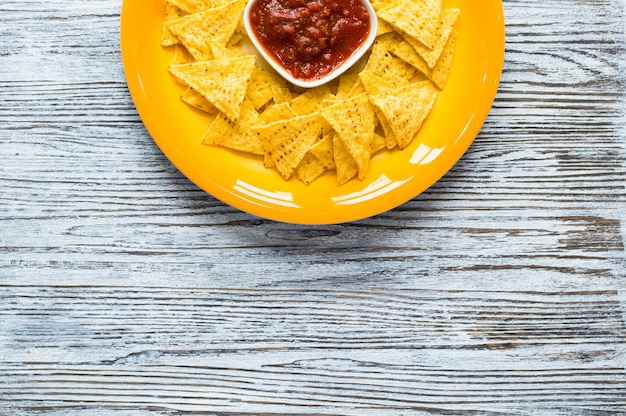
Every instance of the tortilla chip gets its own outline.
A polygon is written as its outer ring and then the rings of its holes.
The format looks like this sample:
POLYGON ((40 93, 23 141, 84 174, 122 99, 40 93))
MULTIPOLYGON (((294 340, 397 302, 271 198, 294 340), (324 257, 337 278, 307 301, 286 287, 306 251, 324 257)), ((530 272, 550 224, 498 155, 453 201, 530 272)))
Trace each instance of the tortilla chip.
POLYGON ((436 24, 439 20, 441 12, 441 0, 394 0, 390 5, 379 10, 377 14, 379 18, 387 22, 400 31, 407 34, 422 43, 426 48, 433 49, 436 39, 436 24))
POLYGON ((203 96, 192 88, 188 87, 185 91, 180 97, 183 102, 209 114, 214 114, 218 113, 218 109, 210 102, 203 96))
POLYGON ((198 62, 180 65, 173 65, 169 68, 172 75, 198 92, 234 122, 237 118, 244 100, 248 83, 255 66, 256 56, 250 55, 236 58, 227 58, 205 62, 198 62))
POLYGON ((437 34, 435 43, 432 49, 427 48, 420 42, 409 36, 404 36, 405 40, 413 47, 426 63, 429 69, 433 69, 439 60, 452 33, 461 10, 454 8, 456 9, 444 9, 441 14, 439 21, 437 22, 436 31, 437 34))
MULTIPOLYGON (((367 71, 364 71, 360 74, 362 83, 368 95, 371 96, 379 94, 405 86, 409 85, 409 82, 401 78, 390 80, 383 79, 367 71)), ((378 108, 375 107, 376 114, 385 135, 386 147, 389 149, 393 149, 397 144, 397 139, 387 120, 378 108)))
POLYGON ((368 95, 376 95, 389 90, 393 90, 410 84, 407 80, 401 78, 391 79, 386 80, 368 71, 364 71, 359 74, 360 78, 365 90, 368 95))
POLYGON ((360 81, 358 72, 352 72, 348 73, 345 73, 339 77, 339 81, 336 94, 335 93, 336 98, 341 100, 346 99, 352 97, 351 92, 357 88, 360 81))
POLYGON ((233 34, 237 26, 246 3, 245 0, 235 0, 223 6, 209 9, 204 11, 188 15, 177 20, 171 21, 166 23, 166 27, 177 37, 197 61, 209 60, 214 58, 211 47, 212 42, 224 48, 233 34))
POLYGON ((330 124, 337 134, 342 140, 348 151, 357 163, 359 179, 364 179, 371 155, 371 144, 376 124, 376 116, 374 110, 366 94, 362 94, 356 97, 341 101, 320 111, 321 116, 330 124))
POLYGON ((417 134, 433 106, 438 94, 437 88, 429 81, 421 81, 395 90, 391 90, 369 98, 384 117, 388 123, 396 138, 400 149, 404 149, 408 146, 417 134))
POLYGON ((172 58, 171 64, 174 65, 189 63, 194 62, 194 58, 186 49, 182 44, 175 44, 174 47, 174 52, 172 58))
POLYGON ((394 56, 383 43, 377 40, 374 44, 366 65, 363 71, 367 71, 387 80, 404 79, 409 80, 417 73, 416 69, 406 62, 401 59, 394 56))
POLYGON ((341 186, 357 175, 359 169, 357 164, 340 137, 337 135, 333 135, 333 152, 336 165, 337 184, 341 186))
POLYGON ((445 86, 450 72, 455 48, 457 33, 454 29, 443 50, 439 60, 433 69, 429 68, 426 62, 416 51, 412 46, 397 33, 393 33, 382 36, 379 41, 387 47, 390 52, 414 67, 431 80, 441 89, 445 86))
POLYGON ((272 159, 281 175, 285 180, 289 179, 306 154, 309 149, 320 137, 322 130, 322 125, 317 114, 299 116, 287 120, 274 122, 267 125, 253 128, 253 130, 258 136, 265 150, 272 159))
POLYGON ((246 99, 242 104, 240 117, 234 122, 226 117, 223 113, 219 114, 214 120, 205 134, 202 139, 202 143, 206 145, 215 145, 259 155, 264 155, 264 149, 257 135, 252 132, 251 127, 259 124, 259 115, 250 100, 246 99))
POLYGON ((284 102, 283 103, 271 105, 262 113, 260 117, 261 121, 265 124, 269 124, 273 122, 290 119, 298 116, 288 103, 284 102))
POLYGON ((245 54, 240 51, 234 50, 235 49, 230 49, 215 42, 210 41, 208 45, 211 51, 212 59, 216 59, 229 58, 244 56, 245 54))
POLYGON ((169 4, 171 4, 189 13, 195 13, 204 11, 208 9, 222 6, 228 3, 233 0, 167 0, 169 4))
POLYGON ((291 102, 291 106, 298 115, 304 115, 314 113, 324 106, 324 101, 326 100, 335 98, 332 94, 327 84, 323 84, 323 85, 310 89, 294 98, 291 102))
POLYGON ((375 133, 371 145, 371 153, 373 154, 385 148, 386 148, 386 139, 378 134, 375 133))
POLYGON ((393 4, 392 0, 371 0, 370 2, 375 11, 378 11, 385 8, 393 4))
MULTIPOLYGON (((175 20, 177 20, 187 15, 188 13, 172 4, 166 2, 165 9, 164 23, 175 20)), ((165 47, 175 45, 180 43, 179 39, 170 31, 168 27, 164 24, 162 29, 161 40, 161 45, 165 47)))
POLYGON ((276 96, 275 92, 286 86, 285 82, 275 74, 259 67, 255 67, 247 89, 247 96, 253 101, 255 108, 260 109, 276 96))
POLYGON ((395 31, 394 27, 390 24, 383 20, 379 20, 378 23, 377 37, 381 36, 385 34, 390 33, 395 31))
POLYGON ((393 32, 382 36, 377 40, 392 54, 409 64, 423 73, 429 73, 430 71, 426 63, 412 46, 397 32, 393 32))
POLYGON ((326 167, 312 154, 309 151, 297 167, 296 170, 298 177, 305 185, 309 185, 311 183, 320 176, 326 171, 326 167))
MULTIPOLYGON (((260 116, 260 125, 273 123, 274 122, 283 120, 287 120, 297 116, 297 115, 286 101, 281 103, 268 106, 264 112, 260 116)), ((264 165, 267 169, 275 166, 273 160, 269 154, 265 151, 264 158, 264 165)))
POLYGON ((318 160, 326 169, 331 170, 336 168, 334 157, 333 146, 333 136, 336 134, 333 132, 326 135, 320 140, 312 146, 309 152, 313 154, 318 160))
POLYGON ((445 87, 451 70, 458 33, 456 30, 453 30, 438 62, 432 70, 427 76, 429 78, 441 89, 445 87))

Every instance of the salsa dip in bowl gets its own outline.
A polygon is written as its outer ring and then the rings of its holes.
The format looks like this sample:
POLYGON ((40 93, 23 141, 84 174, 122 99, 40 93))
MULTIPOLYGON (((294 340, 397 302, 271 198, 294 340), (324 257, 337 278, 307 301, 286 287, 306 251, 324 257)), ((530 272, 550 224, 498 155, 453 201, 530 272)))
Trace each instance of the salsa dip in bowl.
POLYGON ((378 24, 376 14, 368 0, 249 0, 244 12, 244 26, 251 41, 260 54, 281 76, 294 85, 305 88, 312 88, 326 83, 339 76, 355 64, 371 47, 376 37, 378 24))

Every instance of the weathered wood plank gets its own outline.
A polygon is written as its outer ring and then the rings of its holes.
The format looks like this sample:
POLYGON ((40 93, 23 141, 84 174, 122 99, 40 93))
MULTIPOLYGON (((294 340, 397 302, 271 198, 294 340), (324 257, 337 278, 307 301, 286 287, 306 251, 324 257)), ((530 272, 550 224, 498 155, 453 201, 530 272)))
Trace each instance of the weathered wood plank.
POLYGON ((3 1, 0 5, 0 313, 0 415, 167 414, 317 414, 368 415, 467 414, 622 414, 626 412, 626 360, 624 355, 626 267, 626 122, 624 99, 626 48, 623 0, 505 0, 508 51, 500 90, 485 126, 464 158, 434 187, 395 210, 357 223, 314 227, 273 223, 236 211, 199 190, 171 166, 146 133, 128 94, 119 53, 119 0, 76 2, 65 0, 3 1))

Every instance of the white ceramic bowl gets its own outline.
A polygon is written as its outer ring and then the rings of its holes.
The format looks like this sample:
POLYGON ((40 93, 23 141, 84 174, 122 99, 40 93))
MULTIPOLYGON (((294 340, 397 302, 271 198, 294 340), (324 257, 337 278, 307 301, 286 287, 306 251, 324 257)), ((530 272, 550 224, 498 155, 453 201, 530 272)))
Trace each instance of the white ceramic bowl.
POLYGON ((332 71, 322 77, 311 80, 304 80, 293 77, 288 71, 267 52, 260 42, 250 24, 250 14, 252 7, 257 0, 249 0, 244 12, 244 23, 245 29, 252 43, 260 56, 278 73, 289 82, 297 86, 305 88, 313 88, 327 83, 336 78, 353 66, 367 52, 374 42, 378 28, 378 20, 374 9, 368 0, 360 0, 368 11, 370 22, 370 31, 365 41, 352 54, 348 59, 338 66, 332 71))

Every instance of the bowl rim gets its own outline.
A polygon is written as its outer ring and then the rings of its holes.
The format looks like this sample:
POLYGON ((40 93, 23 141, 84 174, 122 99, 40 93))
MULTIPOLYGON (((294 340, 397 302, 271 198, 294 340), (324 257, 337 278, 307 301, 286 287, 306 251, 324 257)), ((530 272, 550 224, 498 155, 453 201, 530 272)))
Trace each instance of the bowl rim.
POLYGON ((271 57, 255 34, 250 22, 250 14, 252 7, 258 0, 248 0, 244 10, 243 19, 244 27, 249 38, 252 44, 260 56, 282 77, 293 85, 304 88, 314 88, 330 82, 343 74, 356 64, 369 50, 372 46, 376 38, 378 30, 378 18, 374 9, 369 0, 359 0, 366 8, 368 12, 370 25, 370 30, 367 37, 356 50, 352 53, 350 57, 325 76, 311 80, 304 80, 293 77, 281 64, 271 57))

